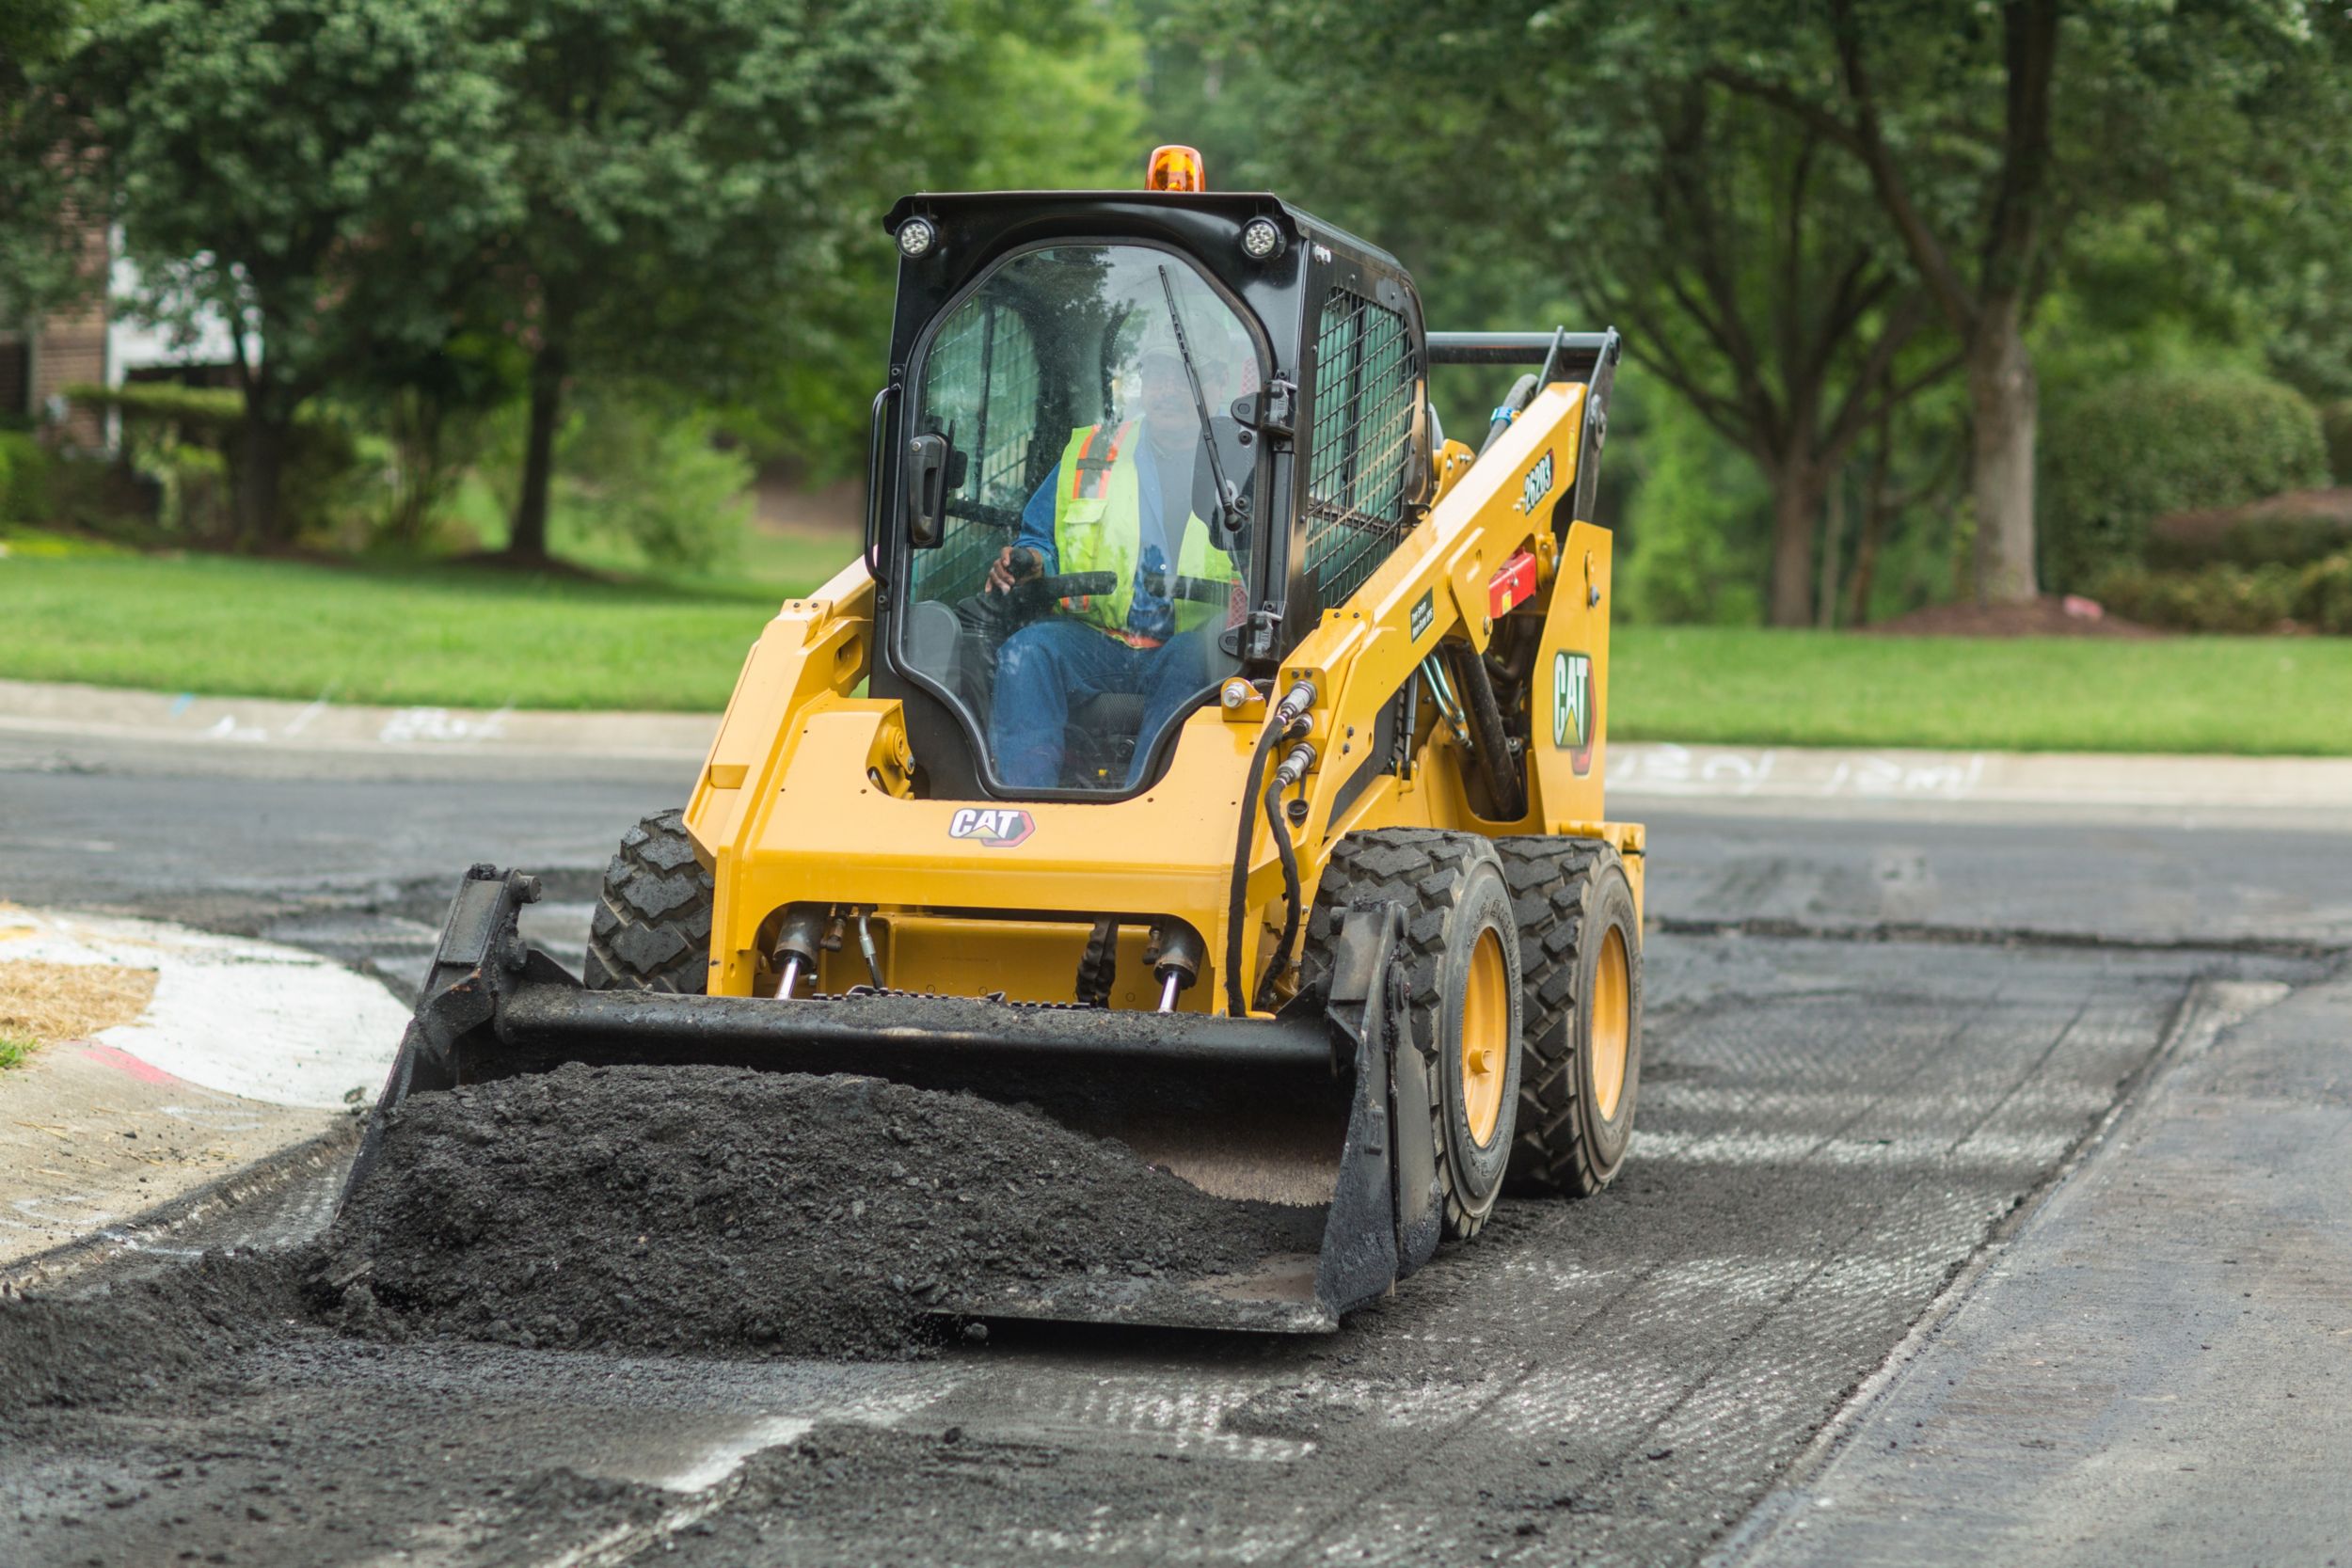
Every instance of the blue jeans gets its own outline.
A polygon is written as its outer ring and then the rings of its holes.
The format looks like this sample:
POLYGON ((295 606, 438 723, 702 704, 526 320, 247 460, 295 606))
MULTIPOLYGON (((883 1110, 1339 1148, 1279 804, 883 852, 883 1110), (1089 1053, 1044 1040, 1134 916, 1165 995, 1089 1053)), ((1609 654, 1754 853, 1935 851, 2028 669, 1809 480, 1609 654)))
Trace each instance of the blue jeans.
POLYGON ((989 739, 998 778, 1010 788, 1054 788, 1060 784, 1071 707, 1101 694, 1143 696, 1145 705, 1126 783, 1130 789, 1138 782, 1153 739, 1165 724, 1210 680, 1211 633, 1204 630, 1180 635, 1157 649, 1136 649, 1086 623, 1065 617, 1038 621, 1009 637, 1000 649, 989 724, 989 739))

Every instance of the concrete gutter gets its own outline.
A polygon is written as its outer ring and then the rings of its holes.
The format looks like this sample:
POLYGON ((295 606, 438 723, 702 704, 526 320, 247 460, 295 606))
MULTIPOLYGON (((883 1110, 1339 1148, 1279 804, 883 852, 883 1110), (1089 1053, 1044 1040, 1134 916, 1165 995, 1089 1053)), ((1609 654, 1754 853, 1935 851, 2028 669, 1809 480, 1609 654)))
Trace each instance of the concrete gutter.
MULTIPOLYGON (((1608 748, 1608 788, 1634 799, 1903 804, 2067 804, 2352 812, 2352 759, 1772 747, 1621 742, 1608 748)), ((167 694, 82 686, 0 680, 0 731, 171 741, 228 750, 326 751, 396 755, 542 755, 701 761, 716 728, 719 715, 373 706, 167 694)))

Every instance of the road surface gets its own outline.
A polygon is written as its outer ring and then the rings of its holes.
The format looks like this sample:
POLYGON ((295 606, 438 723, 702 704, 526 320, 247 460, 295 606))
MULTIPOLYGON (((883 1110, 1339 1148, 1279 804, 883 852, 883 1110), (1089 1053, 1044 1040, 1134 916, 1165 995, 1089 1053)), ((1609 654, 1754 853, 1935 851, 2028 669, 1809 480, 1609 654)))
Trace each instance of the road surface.
MULTIPOLYGON (((2345 1423, 2252 1372, 2290 1336, 2313 1381, 2337 1376, 2352 1346, 2341 1197, 2345 1016, 2335 977, 2352 942, 2352 834, 2309 816, 1894 805, 1810 812, 1618 800, 1651 824, 1647 1056, 1635 1154, 1615 1188, 1582 1205, 1523 1201, 1332 1338, 1292 1341, 1028 1329, 911 1363, 692 1362, 422 1342, 390 1346, 229 1315, 196 1370, 95 1408, 27 1413, 0 1449, 0 1561, 357 1563, 1253 1561, 1900 1561, 1979 1555, 2075 1487, 2076 1561, 2151 1530, 2205 1559, 2250 1560, 2280 1510, 2352 1539, 2352 1508, 2308 1467, 2221 1464, 2229 1499, 2175 1470, 2162 1488, 2115 1491, 2101 1465, 2162 1449, 2145 1411, 2210 1338, 2153 1346, 2115 1387, 2084 1371, 2020 1391, 2014 1364, 2079 1306, 2052 1284, 2070 1266, 2102 1270, 2105 1344, 2142 1312, 2202 1311, 2228 1227, 2193 1180, 2140 1194, 2125 1226, 2113 1195, 2133 1191, 2124 1132, 2166 1132, 2172 1172, 2233 1158, 2238 1205, 2267 1165, 2295 1171, 2306 1207, 2264 1293, 2297 1306, 2230 1326, 2268 1417, 2189 1426, 2201 1449, 2243 1448, 2249 1426, 2344 1461, 2345 1423), (2176 1133, 2244 1086, 2210 1076, 2241 1049, 2312 1117, 2250 1116, 2230 1149, 2176 1133), (2151 1307, 2130 1262, 2151 1233, 2189 1236, 2169 1265, 2179 1298, 2151 1307), (2010 1375, 2005 1410, 1932 1397, 1950 1377, 2010 1375), (1982 1475, 1991 1502, 1957 1515, 1944 1481, 1982 1475), (1900 1426, 1944 1445, 1905 1469, 1900 1426)), ((0 736, 0 898, 140 914, 293 942, 412 986, 458 870, 482 859, 556 873, 537 935, 576 951, 596 870, 621 826, 683 796, 677 764, 278 754, 15 733, 0 736)), ((174 1239, 178 1246, 284 1243, 310 1233, 333 1202, 332 1162, 174 1239)), ((119 1297, 182 1261, 158 1253, 100 1271, 119 1297)))

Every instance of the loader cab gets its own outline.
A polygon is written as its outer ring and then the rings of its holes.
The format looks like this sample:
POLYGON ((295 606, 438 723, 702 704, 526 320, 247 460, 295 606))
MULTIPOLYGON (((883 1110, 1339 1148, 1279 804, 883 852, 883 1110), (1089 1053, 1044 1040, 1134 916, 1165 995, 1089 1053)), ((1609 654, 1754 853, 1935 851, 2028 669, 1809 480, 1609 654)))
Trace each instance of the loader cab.
POLYGON ((915 195, 887 215, 901 259, 888 385, 875 403, 866 562, 878 581, 872 693, 902 703, 920 793, 935 799, 1113 800, 1141 792, 1164 770, 1182 723, 1234 675, 1262 677, 1389 554, 1425 505, 1432 474, 1422 313, 1408 277, 1385 254, 1262 193, 1160 191, 915 195))

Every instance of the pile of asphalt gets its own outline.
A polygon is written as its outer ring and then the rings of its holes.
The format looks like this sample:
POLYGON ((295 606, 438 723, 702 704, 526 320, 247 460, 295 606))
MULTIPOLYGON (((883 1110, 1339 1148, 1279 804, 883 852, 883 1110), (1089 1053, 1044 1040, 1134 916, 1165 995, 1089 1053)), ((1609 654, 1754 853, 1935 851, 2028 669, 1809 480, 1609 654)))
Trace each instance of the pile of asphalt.
POLYGON ((1030 1109, 861 1077, 766 1073, 722 1068, 594 1068, 579 1066, 412 1099, 389 1118, 380 1161, 338 1220, 310 1277, 314 1308, 346 1331, 397 1339, 421 1332, 531 1347, 597 1347, 666 1353, 887 1357, 919 1354, 942 1334, 941 1312, 1025 1282, 1152 1280, 1236 1271, 1272 1253, 1315 1246, 1314 1212, 1217 1199, 1143 1162, 1122 1145, 1075 1132, 1030 1109))
POLYGON ((0 1424, 13 1413, 109 1404, 127 1398, 199 1399, 209 1392, 234 1354, 249 1349, 303 1308, 295 1282, 300 1261, 288 1255, 215 1254, 179 1266, 115 1271, 96 1288, 0 1299, 0 1424))

